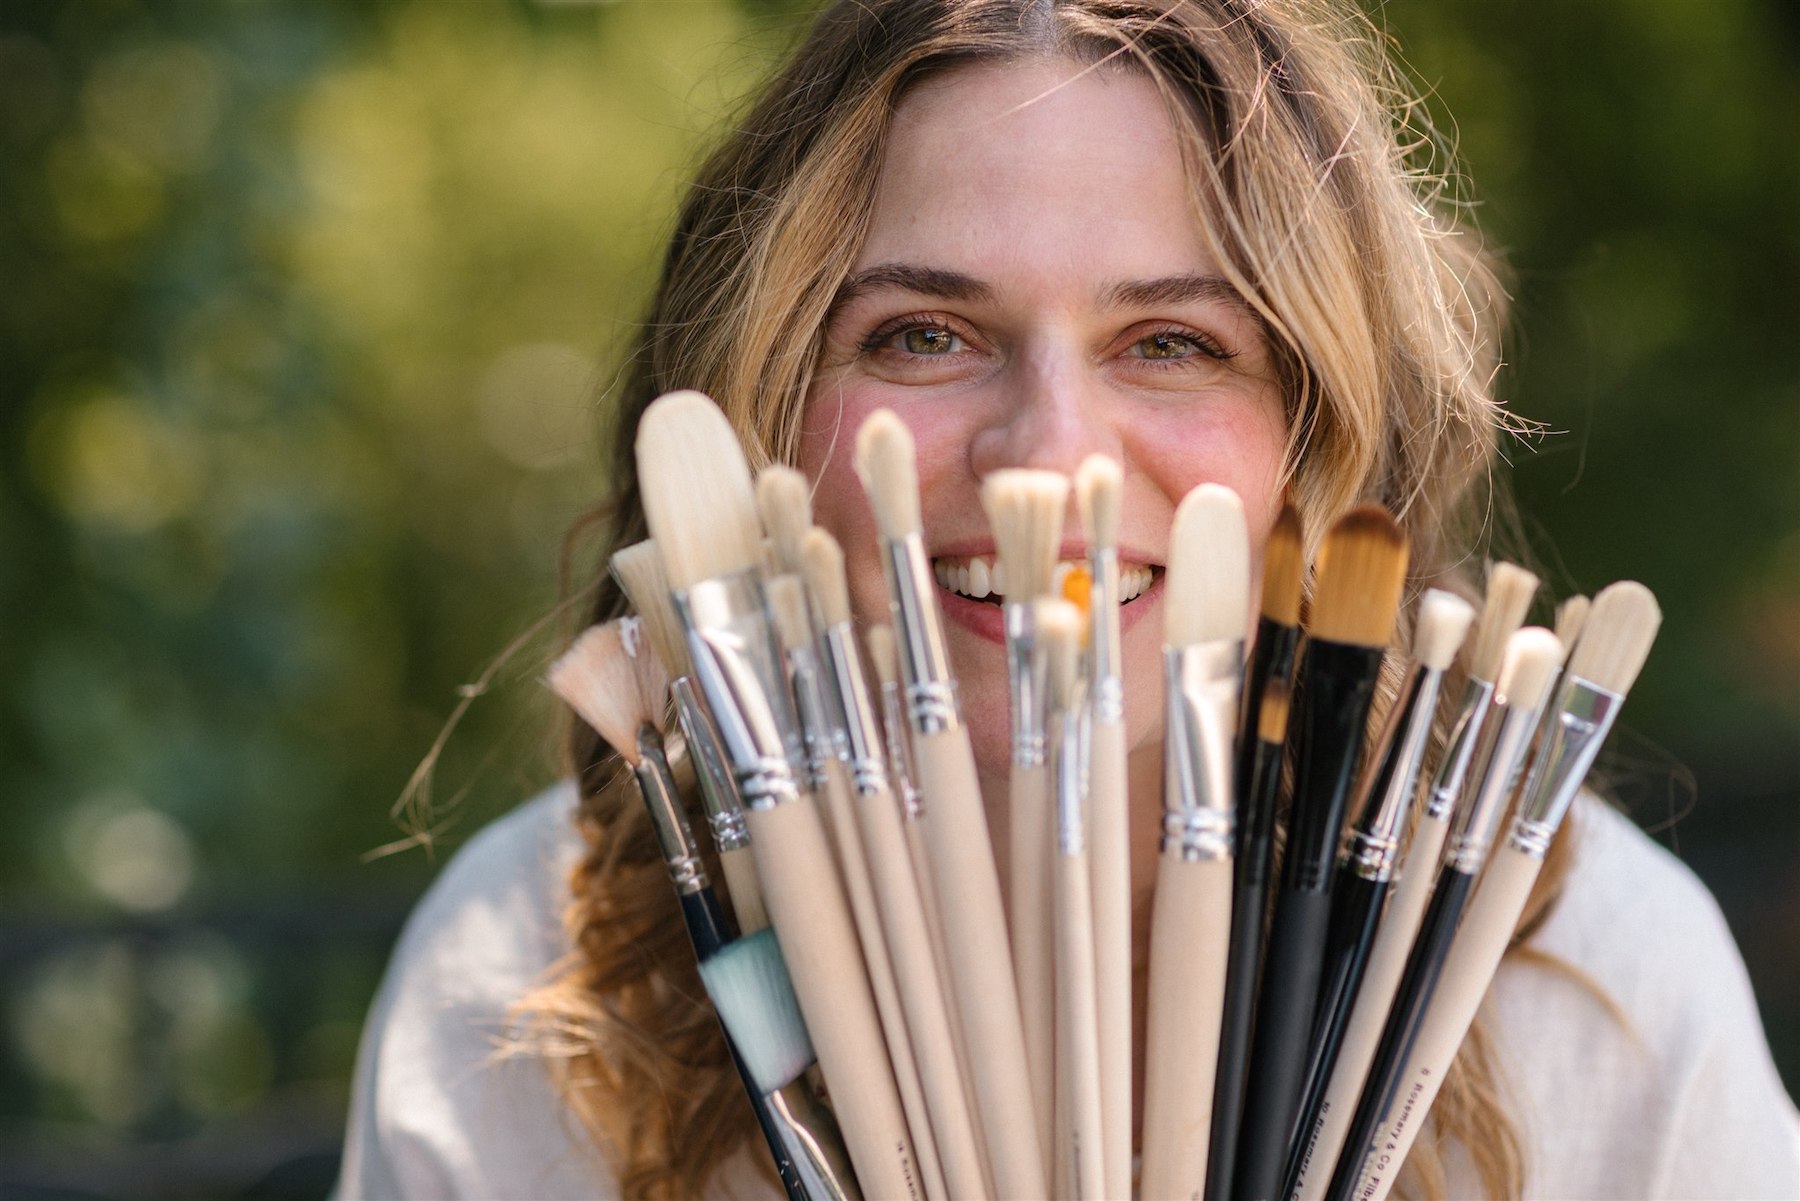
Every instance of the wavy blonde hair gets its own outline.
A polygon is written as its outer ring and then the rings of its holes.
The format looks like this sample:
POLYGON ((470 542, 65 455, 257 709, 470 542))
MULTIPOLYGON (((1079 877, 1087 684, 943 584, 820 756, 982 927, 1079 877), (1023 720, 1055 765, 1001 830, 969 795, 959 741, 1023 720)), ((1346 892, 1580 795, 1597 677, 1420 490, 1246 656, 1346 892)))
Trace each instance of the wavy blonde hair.
MULTIPOLYGON (((1442 586, 1469 594, 1497 503, 1490 470, 1509 420, 1493 393, 1506 300, 1491 263, 1431 167, 1437 144, 1383 39, 1360 13, 1328 0, 842 0, 825 11, 734 130, 704 163, 681 211, 652 308, 610 412, 613 501, 590 522, 607 551, 645 536, 631 437, 648 401, 677 386, 708 391, 732 418, 754 462, 794 461, 827 311, 861 247, 895 103, 919 79, 974 64, 1051 56, 1148 77, 1175 117, 1199 223, 1222 270, 1266 323, 1286 388, 1290 432, 1286 480, 1311 540, 1358 500, 1379 499, 1394 512, 1412 542, 1409 595, 1442 586)), ((590 850, 573 874, 568 923, 574 948, 565 972, 525 1006, 559 1035, 551 1061, 571 1106, 612 1158, 627 1198, 695 1196, 755 1131, 698 977, 645 815, 612 751, 576 722, 568 748, 582 795, 579 821, 590 850)), ((1461 1142, 1491 1196, 1519 1196, 1524 1162, 1486 1034, 1478 1022, 1434 1108, 1435 1138, 1420 1139, 1409 1160, 1409 1191, 1442 1192, 1444 1141, 1461 1142)), ((1568 870, 1568 839, 1556 848, 1522 927, 1538 921, 1568 870)), ((618 589, 603 581, 591 617, 602 621, 624 610, 618 589)), ((1386 699, 1392 699, 1400 658, 1393 655, 1386 699)))

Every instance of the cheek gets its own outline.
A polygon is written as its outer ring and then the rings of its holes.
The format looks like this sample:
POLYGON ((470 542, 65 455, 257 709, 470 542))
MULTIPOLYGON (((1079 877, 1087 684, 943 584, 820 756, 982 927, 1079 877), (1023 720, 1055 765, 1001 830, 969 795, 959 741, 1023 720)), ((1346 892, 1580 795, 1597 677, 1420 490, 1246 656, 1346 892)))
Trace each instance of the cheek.
POLYGON ((1288 435, 1279 399, 1272 390, 1198 413, 1152 417, 1143 423, 1137 445, 1140 464, 1173 506, 1198 484, 1213 482, 1230 487, 1242 501, 1254 561, 1259 564, 1263 545, 1283 502, 1282 469, 1288 435))

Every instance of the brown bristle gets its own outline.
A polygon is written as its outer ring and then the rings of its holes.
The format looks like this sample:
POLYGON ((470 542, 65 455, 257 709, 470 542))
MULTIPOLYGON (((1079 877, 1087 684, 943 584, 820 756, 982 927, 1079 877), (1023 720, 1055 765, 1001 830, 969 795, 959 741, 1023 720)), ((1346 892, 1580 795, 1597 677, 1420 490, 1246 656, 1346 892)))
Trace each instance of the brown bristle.
POLYGON ((756 477, 756 502, 763 526, 772 546, 777 572, 796 573, 802 571, 802 543, 811 523, 810 488, 804 475, 793 468, 777 464, 764 468, 756 477))
POLYGON ((1257 724, 1257 735, 1260 741, 1271 743, 1280 743, 1284 741, 1288 723, 1291 694, 1289 681, 1285 677, 1276 676, 1265 682, 1257 724))
POLYGON ((666 571, 654 538, 615 551, 610 561, 612 574, 643 622, 653 652, 671 677, 691 675, 691 663, 683 631, 674 607, 666 571))
POLYGON ((641 495, 648 525, 660 548, 671 586, 682 591, 701 581, 732 575, 759 567, 763 551, 752 477, 738 437, 718 405, 699 392, 685 391, 662 395, 647 408, 638 426, 635 447, 641 495))
POLYGON ((1299 626, 1304 565, 1301 523, 1296 509, 1288 504, 1282 510, 1271 530, 1264 552, 1261 604, 1261 616, 1280 625, 1295 627, 1299 626))
POLYGON ((1409 550, 1403 533, 1386 510, 1376 505, 1365 505, 1346 514, 1329 530, 1320 557, 1319 580, 1310 633, 1314 639, 1372 647, 1385 646, 1390 639, 1404 584, 1409 550))

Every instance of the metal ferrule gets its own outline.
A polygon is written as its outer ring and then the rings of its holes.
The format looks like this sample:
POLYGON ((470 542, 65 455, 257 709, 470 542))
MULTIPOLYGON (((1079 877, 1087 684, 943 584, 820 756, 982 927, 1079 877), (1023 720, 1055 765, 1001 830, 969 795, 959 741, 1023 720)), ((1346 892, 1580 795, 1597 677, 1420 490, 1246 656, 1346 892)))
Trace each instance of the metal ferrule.
POLYGON ((1496 704, 1497 722, 1487 752, 1484 769, 1479 773, 1475 801, 1462 810, 1447 842, 1443 862, 1452 869, 1471 875, 1479 871, 1489 853, 1533 736, 1539 712, 1537 707, 1517 708, 1502 702, 1496 704))
POLYGON ((700 582, 673 595, 686 632, 696 679, 708 704, 744 805, 753 810, 769 808, 800 797, 799 765, 804 752, 777 645, 767 618, 761 584, 754 570, 700 582))
POLYGON ((669 765, 662 736, 652 724, 639 725, 636 738, 639 761, 633 769, 649 814, 652 827, 677 893, 681 895, 691 895, 709 886, 698 843, 687 823, 669 765))
POLYGON ((1557 702, 1550 712, 1547 738, 1520 794, 1522 800, 1508 841, 1516 849, 1541 861, 1546 856, 1551 842, 1587 774, 1623 703, 1623 696, 1576 676, 1564 680, 1557 702))
POLYGON ((959 727, 955 685, 944 643, 934 592, 936 585, 920 534, 914 533, 902 539, 886 539, 887 570, 908 722, 919 735, 951 732, 959 727))
POLYGON ((916 820, 924 814, 924 798, 913 782, 917 775, 906 734, 900 688, 897 683, 883 685, 881 699, 883 729, 894 786, 899 800, 903 817, 908 821, 916 820))
POLYGON ((1048 655, 1038 636, 1033 604, 1006 602, 1003 607, 1011 702, 1012 764, 1018 767, 1042 766, 1046 760, 1048 696, 1048 655))
POLYGON ((1243 640, 1233 638, 1164 649, 1165 706, 1165 808, 1161 849, 1165 856, 1191 861, 1225 859, 1234 854, 1235 808, 1232 777, 1234 739, 1243 667, 1243 640))
POLYGON ((1449 819, 1462 792, 1475 751, 1492 705, 1495 685, 1492 681, 1472 677, 1467 683, 1458 719, 1451 732, 1444 757, 1433 780, 1424 811, 1426 816, 1441 821, 1449 819))
POLYGON ((1058 738, 1053 774, 1058 846, 1061 855, 1081 854, 1086 848, 1085 826, 1083 814, 1087 790, 1091 729, 1083 687, 1078 685, 1069 708, 1055 715, 1058 738))
POLYGON ((1093 721, 1116 724, 1123 720, 1124 708, 1119 612, 1120 606, 1119 562, 1115 547, 1093 549, 1089 558, 1091 581, 1090 604, 1090 641, 1092 649, 1091 683, 1093 699, 1093 721))
POLYGON ((810 641, 804 645, 786 648, 783 655, 789 690, 794 700, 801 731, 809 787, 816 792, 825 788, 827 763, 835 754, 831 708, 828 698, 828 688, 815 646, 810 641))
POLYGON ((1368 797, 1349 839, 1347 862, 1351 870, 1366 880, 1381 882, 1393 879, 1400 840, 1417 788, 1419 772, 1430 737, 1432 723, 1442 679, 1442 672, 1416 664, 1405 682, 1390 720, 1390 732, 1381 739, 1386 752, 1370 777, 1370 786, 1381 791, 1368 797))
POLYGON ((728 764, 720 737, 691 676, 682 676, 671 682, 679 722, 699 781, 702 802, 717 850, 721 853, 750 846, 750 839, 735 781, 728 764))
POLYGON ((843 702, 845 740, 853 787, 859 796, 873 795, 887 788, 888 784, 881 730, 867 686, 855 634, 849 622, 842 622, 825 630, 823 640, 828 674, 843 702))

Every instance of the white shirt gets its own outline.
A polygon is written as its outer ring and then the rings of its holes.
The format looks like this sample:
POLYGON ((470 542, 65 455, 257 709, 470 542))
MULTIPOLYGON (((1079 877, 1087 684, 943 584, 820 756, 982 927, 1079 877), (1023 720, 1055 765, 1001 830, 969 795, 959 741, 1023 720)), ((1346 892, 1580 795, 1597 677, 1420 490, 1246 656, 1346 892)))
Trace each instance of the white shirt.
MULTIPOLYGON (((1591 990, 1556 969, 1508 959, 1485 1003, 1512 1114, 1525 1144, 1527 1198, 1800 1198, 1800 1122, 1773 1066, 1742 961, 1714 901, 1692 873, 1615 811, 1585 798, 1578 808, 1577 864, 1534 946, 1583 972, 1625 1015, 1623 1024, 1591 990)), ((545 978, 569 948, 561 927, 569 872, 585 847, 573 821, 575 790, 565 783, 481 830, 449 863, 407 923, 363 1034, 338 1193, 348 1201, 381 1198, 615 1198, 619 1193, 611 1169, 559 1098, 542 1064, 527 1053, 506 1053, 510 1006, 545 978)), ((723 1197, 779 1198, 750 1165, 757 1143, 726 1166, 714 1191, 723 1197)), ((1477 1180, 1459 1147, 1451 1146, 1447 1164, 1452 1197, 1476 1196, 1477 1180)))

